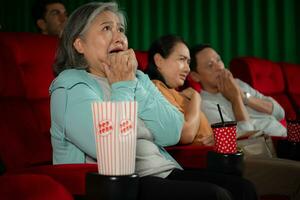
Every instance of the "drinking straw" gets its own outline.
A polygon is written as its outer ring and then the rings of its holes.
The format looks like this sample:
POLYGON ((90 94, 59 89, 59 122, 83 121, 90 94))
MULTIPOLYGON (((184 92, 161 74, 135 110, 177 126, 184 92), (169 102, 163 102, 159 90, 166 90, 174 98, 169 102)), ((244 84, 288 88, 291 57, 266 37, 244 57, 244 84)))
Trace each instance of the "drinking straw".
POLYGON ((224 120, 222 114, 220 107, 220 106, 221 105, 217 104, 218 109, 222 123, 223 124, 224 124, 224 120))

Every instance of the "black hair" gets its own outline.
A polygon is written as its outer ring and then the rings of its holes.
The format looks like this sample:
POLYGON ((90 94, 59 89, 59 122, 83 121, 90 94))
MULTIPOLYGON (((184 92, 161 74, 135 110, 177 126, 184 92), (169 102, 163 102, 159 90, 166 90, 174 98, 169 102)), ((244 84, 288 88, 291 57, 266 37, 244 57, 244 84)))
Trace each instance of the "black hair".
POLYGON ((61 0, 36 0, 35 3, 32 8, 32 16, 34 20, 35 21, 36 21, 40 19, 44 19, 46 12, 46 6, 50 4, 59 3, 63 4, 64 6, 64 2, 61 0))
POLYGON ((166 82, 163 77, 158 70, 154 60, 154 55, 158 53, 159 54, 164 58, 168 58, 171 53, 172 53, 174 48, 178 43, 182 43, 188 46, 184 40, 179 36, 175 35, 165 35, 155 40, 151 45, 149 50, 148 51, 148 68, 146 72, 148 75, 150 79, 160 80, 161 81, 166 84, 166 82))
POLYGON ((190 49, 190 58, 191 56, 190 69, 192 71, 196 71, 197 63, 196 58, 196 54, 207 48, 211 48, 211 45, 209 44, 200 44, 196 45, 191 48, 190 49))

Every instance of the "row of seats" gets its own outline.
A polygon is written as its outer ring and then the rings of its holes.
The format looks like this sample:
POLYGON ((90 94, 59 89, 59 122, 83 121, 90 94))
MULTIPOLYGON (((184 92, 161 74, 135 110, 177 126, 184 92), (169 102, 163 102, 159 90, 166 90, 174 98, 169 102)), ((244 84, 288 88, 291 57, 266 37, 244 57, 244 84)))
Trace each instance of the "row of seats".
MULTIPOLYGON (((52 70, 57 44, 57 38, 43 35, 23 32, 18 33, 14 32, 0 32, 0 135, 0 159, 5 170, 5 175, 18 174, 37 174, 48 175, 63 185, 72 195, 83 195, 85 192, 85 174, 89 171, 97 171, 97 166, 94 164, 78 164, 52 165, 52 151, 49 128, 50 128, 49 97, 49 85, 54 78, 52 70)), ((206 163, 205 155, 207 151, 213 147, 181 146, 168 147, 168 151, 185 167, 192 168, 198 168, 205 167, 206 163)), ((146 56, 145 52, 136 52, 140 65, 145 67, 146 56)))
MULTIPOLYGON (((94 172, 98 170, 96 164, 74 164, 52 165, 52 151, 49 128, 50 128, 49 95, 48 89, 51 82, 54 78, 52 71, 52 65, 54 60, 57 43, 57 38, 32 33, 18 32, 0 32, 0 138, 0 172, 2 175, 0 179, 0 187, 12 187, 9 185, 2 184, 9 180, 17 183, 16 187, 20 189, 29 187, 30 183, 35 184, 40 177, 39 188, 46 193, 49 189, 53 192, 57 190, 57 195, 68 196, 81 196, 85 194, 85 174, 88 172, 94 172), (52 188, 48 188, 48 182, 57 183, 52 188), (61 191, 61 185, 65 189, 61 191)), ((206 166, 206 153, 214 147, 185 145, 184 147, 179 145, 166 148, 184 168, 202 168, 206 166)), ((145 70, 147 66, 147 52, 139 51, 136 52, 140 70, 145 70)), ((8 193, 3 193, 0 189, 0 199, 4 199, 8 193)), ((198 90, 200 89, 200 85, 191 82, 192 86, 198 90)))
MULTIPOLYGON (((4 173, 6 178, 2 178, 2 180, 12 179, 17 181, 19 185, 31 183, 37 178, 31 174, 47 175, 63 185, 72 194, 80 194, 84 192, 84 173, 87 171, 97 171, 97 167, 79 164, 55 166, 52 165, 52 150, 49 131, 50 125, 49 96, 48 88, 54 77, 52 71, 51 66, 54 60, 55 50, 57 46, 57 39, 37 34, 25 33, 9 33, 1 32, 0 35, 0 131, 0 158, 4 166, 4 173), (13 176, 17 174, 28 175, 20 178, 13 176)), ((45 184, 39 186, 46 191, 48 186, 45 184)))
POLYGON ((230 70, 234 76, 242 80, 243 80, 262 93, 266 95, 271 96, 279 102, 284 109, 286 114, 286 119, 295 119, 299 118, 300 114, 300 86, 298 81, 300 72, 300 65, 283 62, 275 62, 268 60, 255 57, 241 57, 233 59, 230 63, 230 70))

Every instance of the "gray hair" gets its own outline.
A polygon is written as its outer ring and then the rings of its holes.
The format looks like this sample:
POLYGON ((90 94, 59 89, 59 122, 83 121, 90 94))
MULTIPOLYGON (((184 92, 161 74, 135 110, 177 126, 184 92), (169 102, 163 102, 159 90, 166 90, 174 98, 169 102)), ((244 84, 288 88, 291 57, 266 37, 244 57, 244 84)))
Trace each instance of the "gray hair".
POLYGON ((55 62, 53 66, 54 72, 56 76, 61 72, 67 69, 87 69, 88 65, 86 60, 83 55, 76 51, 73 45, 74 41, 79 37, 84 36, 85 33, 89 28, 94 19, 100 14, 105 11, 110 11, 116 14, 119 18, 122 24, 126 27, 126 21, 125 16, 123 12, 119 10, 117 3, 113 2, 92 2, 83 5, 75 10, 68 19, 61 36, 58 48, 56 54, 55 62))

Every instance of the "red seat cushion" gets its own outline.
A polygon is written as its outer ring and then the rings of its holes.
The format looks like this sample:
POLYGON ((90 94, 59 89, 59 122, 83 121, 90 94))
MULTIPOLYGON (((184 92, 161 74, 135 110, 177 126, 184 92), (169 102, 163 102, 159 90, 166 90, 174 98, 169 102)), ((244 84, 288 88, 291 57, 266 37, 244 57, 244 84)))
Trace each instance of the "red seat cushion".
POLYGON ((11 174, 45 174, 51 177, 60 183, 73 194, 77 195, 81 195, 85 194, 85 176, 87 172, 97 172, 98 170, 97 165, 95 164, 63 164, 59 165, 48 165, 26 168, 8 172, 11 174))
POLYGON ((39 199, 47 200, 60 199, 69 200, 73 199, 72 195, 59 183, 53 180, 51 177, 44 175, 22 174, 24 175, 6 175, 0 177, 0 199, 5 200, 19 199, 26 200, 41 200, 39 199))
POLYGON ((176 146, 168 147, 166 149, 178 162, 184 168, 195 168, 193 169, 205 168, 207 165, 206 157, 208 152, 213 150, 213 146, 206 146, 188 145, 184 145, 180 146, 176 146))
POLYGON ((0 103, 0 108, 1 112, 0 119, 0 133, 1 137, 0 144, 0 156, 5 165, 6 169, 10 170, 32 166, 32 165, 45 164, 45 163, 50 164, 52 159, 52 150, 50 140, 50 135, 48 131, 44 133, 40 131, 38 122, 34 115, 32 108, 29 103, 26 99, 6 98, 1 98, 0 103))

